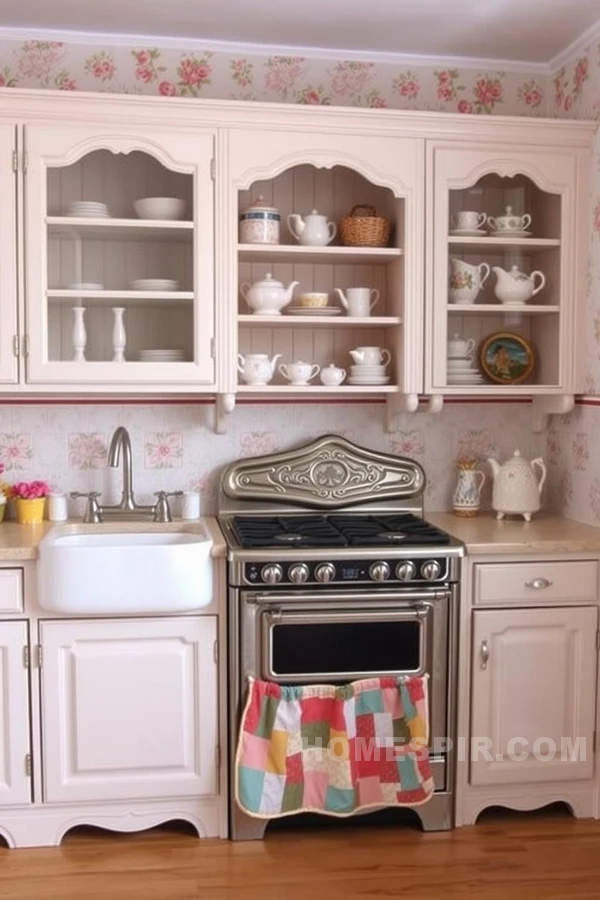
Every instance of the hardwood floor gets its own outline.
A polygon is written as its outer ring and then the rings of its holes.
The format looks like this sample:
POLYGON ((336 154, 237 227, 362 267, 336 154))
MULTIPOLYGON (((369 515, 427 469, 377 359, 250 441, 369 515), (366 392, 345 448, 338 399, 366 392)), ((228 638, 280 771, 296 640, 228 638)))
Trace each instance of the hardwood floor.
POLYGON ((501 813, 489 815, 476 826, 444 834, 425 834, 408 827, 364 827, 303 829, 270 834, 265 841, 239 844, 217 841, 201 841, 172 825, 140 835, 115 835, 89 830, 69 835, 60 848, 10 851, 0 847, 0 897, 14 900, 203 900, 332 900, 391 898, 418 900, 442 900, 455 897, 476 900, 597 900, 600 896, 600 822, 574 820, 564 813, 547 812, 524 815, 501 813))

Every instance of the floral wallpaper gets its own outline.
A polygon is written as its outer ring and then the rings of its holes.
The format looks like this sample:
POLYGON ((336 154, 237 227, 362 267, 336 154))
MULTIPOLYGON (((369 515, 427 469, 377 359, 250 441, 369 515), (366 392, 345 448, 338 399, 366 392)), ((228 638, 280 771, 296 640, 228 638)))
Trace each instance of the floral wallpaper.
MULTIPOLYGON (((129 405, 0 405, 0 461, 5 467, 4 477, 9 483, 32 478, 45 478, 56 491, 101 491, 104 503, 120 499, 121 471, 107 466, 107 449, 113 430, 122 424, 130 431, 133 453, 134 489, 142 502, 151 502, 155 490, 200 490, 203 514, 215 513, 218 475, 223 466, 238 458, 260 455, 284 450, 326 433, 336 433, 366 447, 416 458, 424 467, 428 478, 425 503, 428 510, 449 508, 457 476, 452 461, 461 454, 479 457, 482 469, 489 474, 487 456, 507 457, 518 446, 524 454, 531 453, 530 404, 448 404, 439 415, 420 413, 401 417, 399 431, 389 435, 383 430, 384 408, 383 404, 317 404, 256 405, 240 404, 231 417, 228 434, 216 436, 212 429, 212 407, 208 405, 133 404, 129 405)), ((83 513, 80 500, 70 509, 73 514, 83 513)), ((489 489, 483 500, 489 502, 489 489)))
POLYGON ((125 93, 315 104, 397 108, 483 114, 545 115, 546 111, 545 79, 517 72, 420 66, 402 67, 394 64, 347 60, 331 60, 279 55, 255 56, 161 48, 150 46, 87 46, 83 44, 29 40, 24 42, 0 41, 0 86, 125 93))

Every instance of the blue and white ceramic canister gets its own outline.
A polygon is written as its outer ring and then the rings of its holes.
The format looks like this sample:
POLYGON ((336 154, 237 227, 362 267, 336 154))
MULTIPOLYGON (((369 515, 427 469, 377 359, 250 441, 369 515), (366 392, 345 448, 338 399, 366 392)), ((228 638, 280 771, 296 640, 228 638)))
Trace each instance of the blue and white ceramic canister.
POLYGON ((240 231, 239 238, 241 244, 279 244, 280 222, 281 218, 279 209, 265 205, 264 197, 260 196, 246 209, 240 212, 240 231))

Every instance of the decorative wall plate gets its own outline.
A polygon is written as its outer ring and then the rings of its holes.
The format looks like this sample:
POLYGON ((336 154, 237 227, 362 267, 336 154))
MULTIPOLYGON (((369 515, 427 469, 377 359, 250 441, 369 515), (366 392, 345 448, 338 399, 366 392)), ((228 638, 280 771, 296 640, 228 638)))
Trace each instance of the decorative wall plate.
POLYGON ((511 385, 518 384, 527 379, 533 370, 535 363, 534 352, 530 344, 522 337, 516 334, 507 332, 497 332, 484 339, 480 347, 479 355, 481 368, 486 377, 494 383, 511 385))

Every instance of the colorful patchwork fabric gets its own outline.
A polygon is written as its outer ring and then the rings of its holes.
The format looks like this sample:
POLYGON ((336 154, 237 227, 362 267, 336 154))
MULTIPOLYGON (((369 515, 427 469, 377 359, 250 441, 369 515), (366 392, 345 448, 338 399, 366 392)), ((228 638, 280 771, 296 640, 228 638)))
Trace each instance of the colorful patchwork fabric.
POLYGON ((249 815, 259 818, 274 818, 308 811, 337 816, 346 816, 368 808, 387 806, 414 806, 426 802, 434 791, 427 746, 429 735, 426 677, 364 679, 339 687, 324 685, 284 687, 273 683, 249 679, 249 693, 241 724, 236 759, 235 786, 237 804, 249 815))

